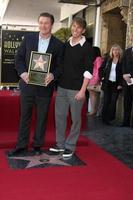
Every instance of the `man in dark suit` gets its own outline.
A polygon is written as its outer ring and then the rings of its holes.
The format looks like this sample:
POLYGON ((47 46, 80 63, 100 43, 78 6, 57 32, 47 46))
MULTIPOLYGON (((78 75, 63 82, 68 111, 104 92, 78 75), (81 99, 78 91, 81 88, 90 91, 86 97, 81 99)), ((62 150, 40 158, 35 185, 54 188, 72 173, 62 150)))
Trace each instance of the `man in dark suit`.
POLYGON ((123 56, 123 77, 125 81, 124 86, 124 115, 123 122, 122 126, 133 127, 133 118, 131 119, 132 108, 133 98, 133 84, 132 80, 133 76, 133 49, 132 47, 127 49, 126 49, 123 56))
POLYGON ((21 106, 21 112, 20 125, 17 143, 16 148, 8 153, 9 156, 14 156, 18 155, 23 154, 27 151, 29 141, 30 129, 30 124, 32 113, 33 107, 36 106, 37 116, 36 125, 33 142, 33 154, 37 155, 41 154, 41 148, 44 142, 44 137, 46 125, 49 106, 51 97, 53 93, 55 80, 57 77, 57 73, 62 57, 63 47, 63 43, 56 38, 51 34, 52 27, 54 22, 54 16, 48 13, 41 13, 38 19, 40 33, 27 34, 24 39, 18 51, 15 59, 17 71, 20 77, 20 88, 21 94, 20 98, 21 106), (50 73, 47 76, 45 82, 47 85, 47 87, 32 85, 28 84, 29 80, 28 69, 30 59, 31 51, 37 51, 41 53, 51 53, 52 57, 50 69, 50 73))

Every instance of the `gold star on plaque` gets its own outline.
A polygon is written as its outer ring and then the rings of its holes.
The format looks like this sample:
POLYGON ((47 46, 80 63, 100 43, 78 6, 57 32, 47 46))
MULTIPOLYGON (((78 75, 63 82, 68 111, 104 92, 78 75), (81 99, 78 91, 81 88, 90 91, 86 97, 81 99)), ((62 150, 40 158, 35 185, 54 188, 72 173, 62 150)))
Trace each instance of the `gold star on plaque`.
POLYGON ((44 65, 48 62, 44 60, 43 59, 42 55, 39 55, 41 56, 37 59, 32 60, 36 63, 35 64, 34 69, 37 70, 45 71, 44 70, 44 65))

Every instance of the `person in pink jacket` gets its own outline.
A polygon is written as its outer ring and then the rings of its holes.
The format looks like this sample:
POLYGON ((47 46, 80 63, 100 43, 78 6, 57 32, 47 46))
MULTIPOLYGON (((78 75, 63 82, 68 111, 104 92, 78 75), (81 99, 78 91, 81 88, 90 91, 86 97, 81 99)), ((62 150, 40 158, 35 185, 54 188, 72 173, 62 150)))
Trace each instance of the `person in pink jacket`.
POLYGON ((93 47, 94 56, 93 69, 93 77, 90 81, 88 87, 90 97, 91 111, 89 114, 90 115, 95 115, 97 111, 99 102, 100 90, 100 86, 99 73, 99 69, 102 63, 102 59, 101 54, 99 47, 93 47))

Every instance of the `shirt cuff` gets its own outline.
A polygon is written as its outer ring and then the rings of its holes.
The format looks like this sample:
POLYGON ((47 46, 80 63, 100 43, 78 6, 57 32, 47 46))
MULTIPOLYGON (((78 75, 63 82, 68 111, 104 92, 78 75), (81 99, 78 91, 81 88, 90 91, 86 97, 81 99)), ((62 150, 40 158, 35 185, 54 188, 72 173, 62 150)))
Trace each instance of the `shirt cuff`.
POLYGON ((92 79, 93 76, 92 75, 89 71, 85 71, 83 75, 84 77, 85 78, 92 79))

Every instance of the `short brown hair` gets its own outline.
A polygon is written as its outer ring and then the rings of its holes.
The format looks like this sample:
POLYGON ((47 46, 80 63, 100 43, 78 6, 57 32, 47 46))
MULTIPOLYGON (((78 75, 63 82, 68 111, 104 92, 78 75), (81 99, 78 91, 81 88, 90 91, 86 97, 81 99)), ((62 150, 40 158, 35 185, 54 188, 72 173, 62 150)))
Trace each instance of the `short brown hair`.
POLYGON ((79 25, 84 29, 86 29, 87 24, 85 19, 83 18, 78 17, 74 17, 72 23, 73 24, 75 22, 79 25))
POLYGON ((52 14, 45 12, 43 13, 41 13, 38 18, 39 21, 40 17, 47 17, 51 19, 51 24, 54 24, 54 16, 52 14))

